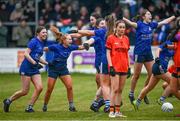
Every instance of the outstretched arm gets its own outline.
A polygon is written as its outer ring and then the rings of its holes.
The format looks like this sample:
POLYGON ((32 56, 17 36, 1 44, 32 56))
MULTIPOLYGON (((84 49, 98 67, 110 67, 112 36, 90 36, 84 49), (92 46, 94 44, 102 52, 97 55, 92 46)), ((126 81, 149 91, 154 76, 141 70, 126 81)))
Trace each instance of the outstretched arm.
POLYGON ((164 21, 162 21, 158 23, 158 27, 163 26, 161 25, 167 24, 174 20, 175 18, 175 16, 172 16, 168 18, 163 20, 164 21))
POLYGON ((125 22, 126 23, 132 27, 137 28, 137 23, 133 22, 129 20, 124 17, 123 18, 123 19, 125 22))

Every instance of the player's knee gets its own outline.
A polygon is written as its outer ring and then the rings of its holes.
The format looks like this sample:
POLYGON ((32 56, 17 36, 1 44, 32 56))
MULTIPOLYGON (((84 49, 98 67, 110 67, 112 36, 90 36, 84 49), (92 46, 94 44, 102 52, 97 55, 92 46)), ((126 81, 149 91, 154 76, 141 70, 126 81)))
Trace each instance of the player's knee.
POLYGON ((38 86, 36 90, 40 93, 41 91, 42 93, 43 87, 42 86, 38 86))
POLYGON ((135 82, 136 81, 139 79, 139 75, 135 75, 135 73, 132 78, 135 82))
POLYGON ((21 94, 23 95, 21 96, 24 96, 28 94, 29 90, 22 90, 21 94))
POLYGON ((71 91, 72 90, 72 86, 70 85, 66 87, 68 91, 71 91))
POLYGON ((171 88, 171 93, 176 94, 177 90, 176 88, 171 88))

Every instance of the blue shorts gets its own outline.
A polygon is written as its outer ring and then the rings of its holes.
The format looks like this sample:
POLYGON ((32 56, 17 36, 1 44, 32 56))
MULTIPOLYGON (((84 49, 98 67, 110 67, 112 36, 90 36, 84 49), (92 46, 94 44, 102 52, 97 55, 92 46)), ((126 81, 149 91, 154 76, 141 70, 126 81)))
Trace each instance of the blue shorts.
POLYGON ((156 63, 154 63, 152 67, 152 72, 154 76, 163 74, 167 72, 167 70, 162 68, 161 71, 159 65, 156 63))
POLYGON ((37 74, 41 74, 40 73, 38 68, 33 68, 33 66, 29 64, 26 64, 22 63, 19 70, 19 74, 23 76, 23 75, 28 76, 32 76, 37 74))
POLYGON ((108 64, 105 64, 101 63, 100 68, 100 73, 103 74, 109 74, 108 71, 108 64))
POLYGON ((61 70, 57 70, 54 68, 49 68, 48 71, 48 77, 50 77, 56 79, 57 79, 57 77, 66 75, 70 75, 69 70, 68 71, 67 67, 62 68, 61 70))
POLYGON ((146 55, 142 55, 134 54, 134 61, 138 63, 140 63, 149 62, 154 60, 153 57, 152 52, 148 53, 146 55))

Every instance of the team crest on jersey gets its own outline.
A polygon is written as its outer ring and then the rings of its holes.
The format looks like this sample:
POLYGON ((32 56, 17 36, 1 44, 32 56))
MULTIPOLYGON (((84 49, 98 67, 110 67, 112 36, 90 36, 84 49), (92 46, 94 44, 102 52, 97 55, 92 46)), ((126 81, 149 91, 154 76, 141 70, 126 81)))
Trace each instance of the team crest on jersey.
POLYGON ((149 29, 150 32, 152 30, 150 26, 149 29))
POLYGON ((25 75, 25 72, 21 72, 21 75, 25 75))

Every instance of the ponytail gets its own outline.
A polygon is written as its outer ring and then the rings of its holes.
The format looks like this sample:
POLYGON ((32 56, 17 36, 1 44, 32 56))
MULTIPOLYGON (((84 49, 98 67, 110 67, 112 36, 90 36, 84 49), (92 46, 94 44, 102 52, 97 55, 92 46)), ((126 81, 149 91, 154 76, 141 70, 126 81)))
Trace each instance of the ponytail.
POLYGON ((109 35, 114 34, 114 33, 115 19, 113 15, 109 15, 105 17, 105 19, 107 26, 106 39, 109 35))
POLYGON ((58 40, 61 44, 63 40, 66 39, 64 34, 58 30, 58 28, 54 26, 51 26, 50 29, 55 35, 57 40, 58 40))

